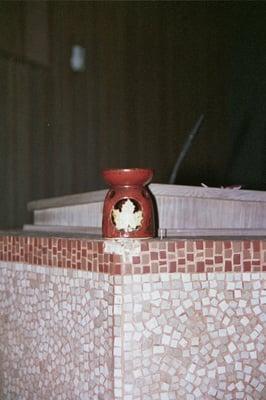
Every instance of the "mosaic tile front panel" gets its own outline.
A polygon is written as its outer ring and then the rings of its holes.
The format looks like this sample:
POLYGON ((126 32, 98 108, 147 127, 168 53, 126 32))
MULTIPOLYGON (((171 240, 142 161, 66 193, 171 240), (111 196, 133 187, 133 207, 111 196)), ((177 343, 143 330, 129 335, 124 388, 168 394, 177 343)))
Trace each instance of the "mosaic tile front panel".
POLYGON ((264 400, 266 396, 266 274, 255 273, 233 274, 156 274, 115 277, 115 295, 114 318, 115 328, 114 353, 115 399, 132 400, 209 400, 213 399, 230 400, 236 399, 253 400, 264 400))
POLYGON ((11 236, 1 236, 0 241, 0 334, 0 400, 83 400, 198 400, 223 399, 266 400, 266 354, 265 349, 266 315, 266 240, 158 240, 110 241, 83 239, 11 236))
POLYGON ((108 275, 69 269, 51 268, 0 262, 0 400, 9 400, 113 400, 113 317, 112 313, 113 297, 113 286, 109 279, 108 275))

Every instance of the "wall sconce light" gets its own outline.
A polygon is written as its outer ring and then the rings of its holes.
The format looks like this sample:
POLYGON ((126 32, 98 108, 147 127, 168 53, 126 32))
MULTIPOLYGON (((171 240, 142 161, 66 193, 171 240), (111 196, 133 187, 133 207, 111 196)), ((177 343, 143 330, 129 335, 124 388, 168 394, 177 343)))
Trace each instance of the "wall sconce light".
POLYGON ((81 72, 85 70, 85 60, 86 52, 85 48, 79 45, 74 45, 73 47, 72 45, 70 63, 71 69, 75 72, 81 72))

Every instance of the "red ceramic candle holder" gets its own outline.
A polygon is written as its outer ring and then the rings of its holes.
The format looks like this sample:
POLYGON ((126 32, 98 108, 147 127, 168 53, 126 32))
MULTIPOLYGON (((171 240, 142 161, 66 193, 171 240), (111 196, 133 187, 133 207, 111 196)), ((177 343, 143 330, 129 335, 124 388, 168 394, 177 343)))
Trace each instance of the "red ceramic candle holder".
POLYGON ((146 186, 151 180, 153 176, 153 170, 149 169, 143 169, 135 168, 133 169, 109 169, 103 171, 104 180, 109 184, 110 188, 105 198, 103 210, 102 230, 104 238, 150 238, 155 236, 155 228, 153 204, 150 193, 146 186))

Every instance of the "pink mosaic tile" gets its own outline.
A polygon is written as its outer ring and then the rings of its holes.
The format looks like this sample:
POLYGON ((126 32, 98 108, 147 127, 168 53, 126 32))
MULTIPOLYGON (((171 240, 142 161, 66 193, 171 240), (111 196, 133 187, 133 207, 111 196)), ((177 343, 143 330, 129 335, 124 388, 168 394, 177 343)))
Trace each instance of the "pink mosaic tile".
POLYGON ((266 249, 265 240, 196 240, 191 239, 135 241, 139 247, 139 251, 130 256, 132 252, 128 251, 129 260, 124 260, 122 254, 117 254, 115 249, 111 251, 106 251, 106 241, 98 240, 49 237, 0 236, 0 260, 5 261, 26 263, 76 269, 113 274, 130 274, 167 272, 172 273, 177 272, 255 272, 266 271, 266 249))
POLYGON ((2 236, 0 240, 0 397, 9 398, 52 400, 82 399, 99 400, 214 400, 264 400, 266 396, 266 272, 266 251, 265 240, 191 240, 111 241, 65 238, 2 236))

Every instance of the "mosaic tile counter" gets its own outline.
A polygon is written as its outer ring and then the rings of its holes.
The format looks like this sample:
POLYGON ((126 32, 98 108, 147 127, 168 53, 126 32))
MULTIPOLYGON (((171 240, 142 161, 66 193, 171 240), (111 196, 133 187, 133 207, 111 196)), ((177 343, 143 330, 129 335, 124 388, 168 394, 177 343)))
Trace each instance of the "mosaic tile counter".
POLYGON ((110 400, 150 400, 266 399, 266 240, 207 240, 191 239, 132 241, 107 241, 77 238, 6 236, 2 235, 0 242, 0 399, 41 400, 63 399, 110 400))

